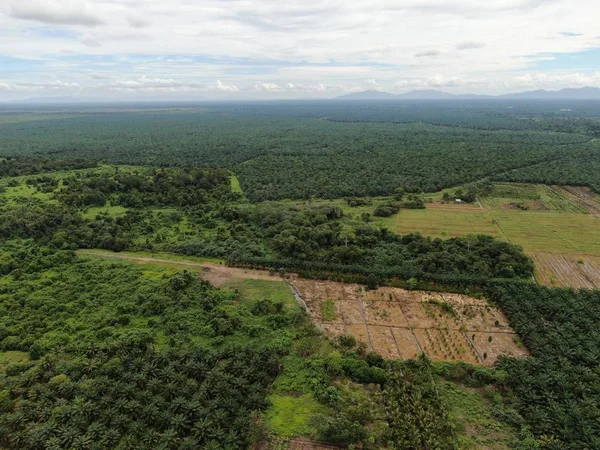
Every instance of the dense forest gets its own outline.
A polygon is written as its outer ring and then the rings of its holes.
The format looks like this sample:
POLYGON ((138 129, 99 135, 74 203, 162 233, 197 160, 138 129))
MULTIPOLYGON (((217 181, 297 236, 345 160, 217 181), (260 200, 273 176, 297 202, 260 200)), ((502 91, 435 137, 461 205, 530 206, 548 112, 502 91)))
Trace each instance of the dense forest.
MULTIPOLYGON (((267 300, 240 303, 234 291, 216 289, 189 272, 153 277, 129 265, 77 258, 73 252, 13 243, 2 248, 3 264, 0 291, 0 351, 27 352, 31 359, 9 366, 7 373, 0 377, 0 445, 4 448, 171 448, 243 449, 260 433, 255 420, 267 405, 267 389, 282 369, 282 358, 289 355, 292 342, 321 338, 305 323, 306 318, 299 308, 267 300)), ((382 360, 348 351, 336 373, 365 382, 384 382, 387 376, 382 360)), ((320 383, 312 385, 313 392, 328 404, 342 406, 343 397, 332 384, 332 375, 314 368, 313 376, 320 376, 320 383)), ((363 411, 361 416, 352 417, 342 442, 360 441, 367 434, 360 421, 370 419, 363 411)), ((311 355, 310 345, 298 350, 305 358, 311 355)))
MULTIPOLYGON (((441 200, 475 202, 499 187, 489 180, 581 185, 600 190, 599 106, 592 103, 447 102, 363 103, 352 108, 333 102, 187 106, 163 111, 150 106, 133 111, 71 111, 68 118, 45 119, 55 112, 28 113, 27 120, 0 120, 0 441, 0 447, 13 449, 164 448, 240 449, 269 439, 268 414, 275 409, 311 405, 314 417, 304 425, 312 439, 367 448, 458 450, 461 440, 443 383, 480 392, 495 418, 514 432, 515 439, 504 443, 517 450, 600 449, 600 292, 546 287, 533 283, 534 264, 519 246, 481 234, 435 240, 415 232, 399 236, 382 225, 388 216, 427 206, 419 192, 452 187, 441 200), (330 339, 313 326, 292 296, 288 303, 270 298, 266 290, 249 299, 240 288, 220 289, 200 279, 196 273, 81 257, 78 249, 149 252, 217 258, 222 264, 362 283, 364 291, 386 285, 464 293, 488 299, 500 308, 531 354, 526 360, 502 356, 493 368, 429 361, 424 355, 415 360, 387 361, 347 334, 330 339), (389 195, 375 201, 360 196, 389 195), (289 198, 308 199, 301 202, 276 201, 289 198), (314 201, 313 197, 344 200, 314 201)), ((24 114, 20 111, 4 111, 0 118, 24 114)))
POLYGON ((229 169, 236 173, 248 198, 254 201, 296 198, 388 195, 400 186, 408 192, 422 191, 431 192, 498 174, 502 178, 507 171, 515 181, 532 181, 530 166, 537 175, 537 165, 550 168, 534 180, 595 186, 599 147, 591 139, 598 135, 598 107, 593 103, 577 103, 578 108, 568 116, 560 112, 563 104, 542 102, 535 104, 474 102, 361 103, 351 108, 332 102, 271 104, 207 105, 162 111, 153 109, 132 111, 115 109, 107 113, 76 111, 68 118, 46 120, 48 113, 29 121, 1 124, 0 156, 45 156, 58 159, 84 158, 88 160, 127 164, 210 166, 229 169), (567 160, 569 169, 559 170, 567 160))
POLYGON ((32 190, 48 196, 45 200, 26 197, 17 202, 5 197, 1 201, 0 236, 7 238, 33 238, 57 248, 101 248, 118 251, 123 250, 166 251, 197 256, 222 257, 238 264, 254 264, 306 270, 324 268, 341 273, 376 274, 383 278, 409 274, 417 277, 423 274, 472 278, 531 278, 533 265, 517 246, 485 236, 472 236, 445 240, 426 237, 416 234, 401 236, 371 224, 368 217, 358 221, 346 216, 340 207, 330 205, 296 208, 274 203, 267 203, 254 207, 241 200, 240 195, 231 192, 228 173, 220 169, 135 168, 115 166, 56 177, 45 175, 29 177, 24 184, 32 190), (128 207, 120 217, 102 214, 102 207, 128 207), (91 207, 99 208, 97 215, 81 214, 91 207))

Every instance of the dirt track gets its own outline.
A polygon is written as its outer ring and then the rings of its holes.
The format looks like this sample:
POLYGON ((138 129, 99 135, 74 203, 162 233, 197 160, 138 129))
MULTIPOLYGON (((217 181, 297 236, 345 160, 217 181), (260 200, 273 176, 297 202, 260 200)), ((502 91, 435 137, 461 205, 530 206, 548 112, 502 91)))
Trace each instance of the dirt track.
POLYGON ((118 259, 142 263, 146 263, 151 264, 155 263, 169 265, 180 266, 185 269, 198 270, 200 278, 210 282, 218 287, 230 281, 237 281, 245 279, 257 279, 277 281, 283 281, 282 277, 278 275, 269 273, 268 271, 243 269, 230 267, 223 265, 211 263, 205 263, 191 260, 181 259, 170 259, 154 257, 136 256, 118 253, 104 253, 82 250, 77 252, 84 255, 110 259, 118 259))

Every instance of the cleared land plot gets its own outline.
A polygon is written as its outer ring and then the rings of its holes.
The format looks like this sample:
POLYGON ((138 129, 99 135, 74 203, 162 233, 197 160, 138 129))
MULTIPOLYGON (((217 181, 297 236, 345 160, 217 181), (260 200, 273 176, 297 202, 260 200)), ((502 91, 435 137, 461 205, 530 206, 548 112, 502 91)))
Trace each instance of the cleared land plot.
POLYGON ((566 186, 560 187, 553 187, 559 190, 574 203, 588 211, 591 215, 600 216, 600 196, 596 194, 586 187, 566 186))
POLYGON ((494 224, 492 219, 489 214, 483 211, 469 211, 434 209, 426 209, 422 210, 401 210, 395 217, 394 227, 393 231, 399 234, 405 234, 419 232, 424 235, 444 238, 448 237, 463 236, 473 234, 484 234, 493 236, 497 238, 503 238, 501 230, 494 224))
POLYGON ((507 183, 496 183, 490 195, 481 199, 481 203, 488 209, 497 210, 532 211, 551 211, 575 213, 587 213, 587 210, 576 202, 571 195, 563 189, 557 186, 552 186, 529 184, 507 183))
POLYGON ((535 263, 536 269, 536 279, 541 283, 549 286, 582 288, 593 289, 600 289, 600 257, 595 257, 587 255, 549 253, 545 252, 532 252, 531 255, 535 263))
POLYGON ((490 305, 484 300, 457 294, 410 291, 398 288, 383 287, 373 291, 365 291, 364 286, 327 281, 309 280, 291 277, 290 282, 304 301, 314 322, 327 333, 333 336, 349 334, 387 358, 414 358, 423 350, 432 360, 445 361, 463 361, 491 365, 495 362, 500 354, 512 354, 525 357, 526 352, 499 309, 490 305), (323 303, 335 304, 336 322, 323 321, 323 303), (485 334, 486 340, 492 335, 492 342, 476 338, 473 344, 471 336, 485 334))
POLYGON ((593 255, 600 255, 600 223, 598 219, 588 214, 581 214, 550 212, 522 212, 494 211, 492 215, 501 229, 512 242, 522 246, 526 252, 542 251, 572 253, 579 253, 593 255))
POLYGON ((587 254, 600 256, 600 223, 596 217, 588 214, 573 213, 516 211, 493 211, 485 212, 451 211, 427 209, 425 210, 402 210, 396 217, 393 231, 402 234, 418 232, 428 236, 446 238, 476 234, 487 234, 522 246, 526 252, 543 251, 587 254))

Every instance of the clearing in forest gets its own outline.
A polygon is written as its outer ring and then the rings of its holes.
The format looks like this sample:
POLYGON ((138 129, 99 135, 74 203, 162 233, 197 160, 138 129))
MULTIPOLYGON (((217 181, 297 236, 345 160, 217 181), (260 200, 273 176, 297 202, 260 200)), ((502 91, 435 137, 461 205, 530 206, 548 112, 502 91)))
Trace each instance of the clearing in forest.
POLYGON ((541 283, 549 286, 562 287, 568 287, 594 289, 600 289, 600 257, 595 257, 587 255, 567 254, 540 252, 532 252, 530 256, 533 258, 536 268, 536 279, 541 283))
POLYGON ((291 277, 290 282, 305 303, 308 311, 316 325, 330 335, 337 336, 350 334, 369 348, 390 359, 400 358, 404 359, 415 358, 423 351, 434 361, 464 361, 469 363, 491 365, 503 354, 524 357, 528 352, 509 326, 506 318, 499 309, 490 305, 484 300, 458 294, 409 291, 398 288, 384 287, 368 292, 364 286, 327 281, 318 281, 291 277), (332 306, 323 307, 324 303, 335 306, 335 314, 325 313, 332 306))

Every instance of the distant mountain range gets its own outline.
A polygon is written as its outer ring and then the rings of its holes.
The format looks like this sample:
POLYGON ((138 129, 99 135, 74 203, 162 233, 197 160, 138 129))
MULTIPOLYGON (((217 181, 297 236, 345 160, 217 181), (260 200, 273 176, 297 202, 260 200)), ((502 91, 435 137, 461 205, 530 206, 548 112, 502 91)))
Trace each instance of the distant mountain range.
POLYGON ((433 100, 460 99, 526 99, 530 100, 545 99, 571 99, 600 100, 600 88, 594 87, 584 87, 582 88, 567 88, 556 91, 539 90, 494 96, 490 95, 462 94, 457 95, 437 90, 415 90, 402 94, 395 95, 390 93, 373 90, 369 90, 336 97, 336 99, 343 100, 433 100))

